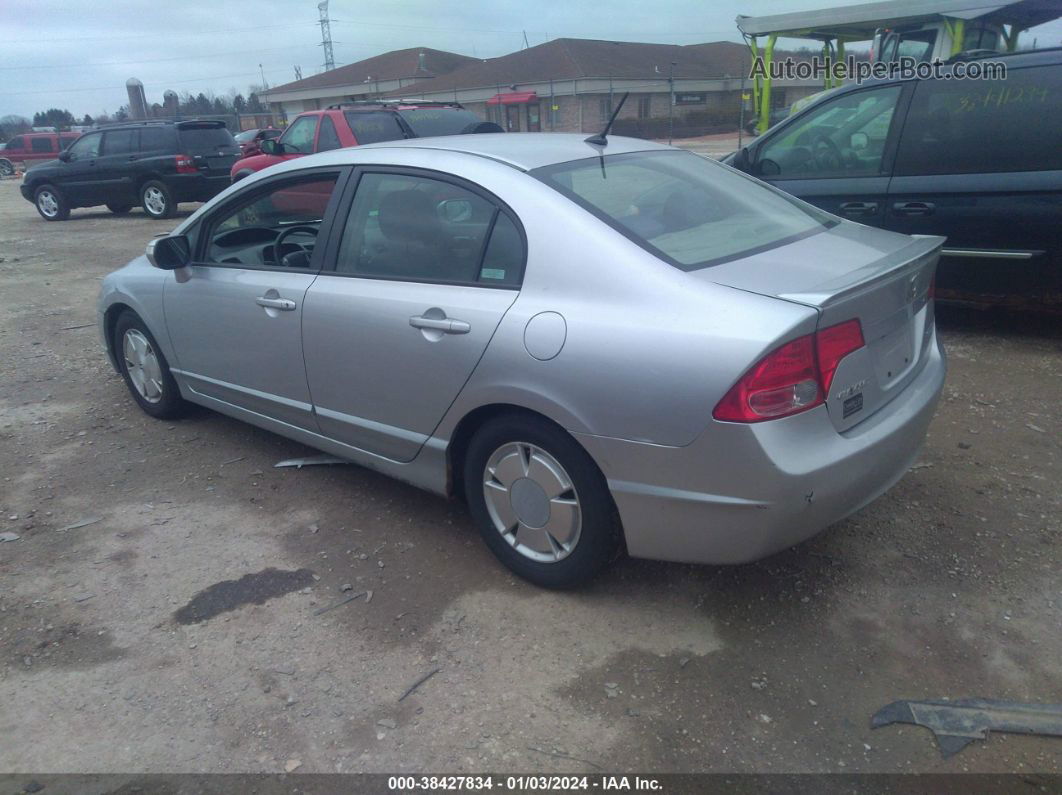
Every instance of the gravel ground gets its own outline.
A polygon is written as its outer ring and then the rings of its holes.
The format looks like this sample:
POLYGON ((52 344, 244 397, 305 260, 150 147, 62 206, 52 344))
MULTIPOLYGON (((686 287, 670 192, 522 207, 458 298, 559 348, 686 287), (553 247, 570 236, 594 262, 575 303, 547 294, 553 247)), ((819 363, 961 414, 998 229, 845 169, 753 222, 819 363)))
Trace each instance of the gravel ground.
POLYGON ((810 542, 754 565, 724 568, 623 561, 585 591, 546 593, 511 577, 483 548, 462 507, 353 466, 276 470, 276 460, 310 453, 300 445, 204 410, 181 422, 157 422, 140 413, 107 363, 93 324, 98 281, 173 223, 79 209, 66 223, 45 223, 7 179, 0 186, 0 529, 20 537, 0 545, 0 772, 357 771, 514 772, 687 771, 1062 771, 1062 739, 996 734, 943 761, 928 730, 915 727, 868 728, 874 711, 899 698, 989 698, 1062 703, 1062 528, 1060 524, 1062 339, 1057 320, 943 312, 941 323, 952 370, 922 459, 889 494, 810 542), (320 609, 367 590, 372 593, 319 614, 320 609), (421 677, 438 670, 409 696, 399 699, 421 677))

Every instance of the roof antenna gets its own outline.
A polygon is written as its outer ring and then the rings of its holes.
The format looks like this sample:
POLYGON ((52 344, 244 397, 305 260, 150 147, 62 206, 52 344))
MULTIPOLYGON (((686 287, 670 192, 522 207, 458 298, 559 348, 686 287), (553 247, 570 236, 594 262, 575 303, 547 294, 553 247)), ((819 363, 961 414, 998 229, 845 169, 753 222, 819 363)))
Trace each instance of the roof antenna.
POLYGON ((584 142, 595 145, 602 146, 607 146, 607 136, 611 129, 613 124, 630 93, 626 92, 621 98, 604 129, 599 134, 586 138, 584 142))

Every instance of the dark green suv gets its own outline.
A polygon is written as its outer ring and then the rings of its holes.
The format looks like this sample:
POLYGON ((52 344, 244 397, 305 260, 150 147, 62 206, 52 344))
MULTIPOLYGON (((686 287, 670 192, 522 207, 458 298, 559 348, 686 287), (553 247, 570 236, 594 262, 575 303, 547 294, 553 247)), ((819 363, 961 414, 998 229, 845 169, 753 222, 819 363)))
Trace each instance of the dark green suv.
POLYGON ((117 214, 125 213, 138 204, 152 218, 167 218, 173 216, 180 201, 207 201, 228 186, 230 169, 240 154, 239 146, 223 122, 204 120, 152 121, 127 123, 85 133, 54 160, 35 166, 26 172, 21 189, 23 197, 34 203, 43 219, 51 221, 66 220, 72 208, 104 205, 117 214))

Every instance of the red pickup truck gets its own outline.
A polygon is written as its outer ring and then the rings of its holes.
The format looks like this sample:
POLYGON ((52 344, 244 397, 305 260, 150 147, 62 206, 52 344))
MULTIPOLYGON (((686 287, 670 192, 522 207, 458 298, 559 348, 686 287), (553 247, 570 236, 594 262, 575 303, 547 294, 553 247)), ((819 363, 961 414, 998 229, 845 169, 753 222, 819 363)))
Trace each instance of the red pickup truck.
POLYGON ((31 165, 41 161, 56 160, 60 151, 65 149, 80 136, 80 133, 72 132, 57 133, 53 132, 35 132, 17 135, 8 140, 0 150, 0 175, 7 176, 13 173, 17 164, 31 165))
POLYGON ((274 164, 305 155, 363 144, 408 138, 487 132, 503 132, 502 127, 492 122, 486 122, 456 103, 400 101, 396 102, 356 102, 351 104, 333 105, 324 110, 308 111, 297 116, 279 138, 260 141, 261 152, 235 161, 230 175, 233 182, 274 164))

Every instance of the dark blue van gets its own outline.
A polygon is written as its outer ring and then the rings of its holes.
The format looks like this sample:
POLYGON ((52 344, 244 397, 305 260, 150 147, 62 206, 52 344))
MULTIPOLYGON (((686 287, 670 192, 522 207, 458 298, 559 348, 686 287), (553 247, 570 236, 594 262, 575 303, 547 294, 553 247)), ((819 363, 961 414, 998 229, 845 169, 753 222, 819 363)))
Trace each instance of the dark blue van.
POLYGON ((1004 305, 1062 310, 1062 48, 986 56, 1007 65, 1004 80, 947 79, 956 65, 945 66, 940 78, 881 80, 834 89, 723 161, 841 217, 898 232, 947 236, 935 284, 937 298, 986 306, 1004 305))

